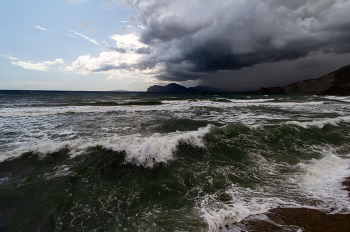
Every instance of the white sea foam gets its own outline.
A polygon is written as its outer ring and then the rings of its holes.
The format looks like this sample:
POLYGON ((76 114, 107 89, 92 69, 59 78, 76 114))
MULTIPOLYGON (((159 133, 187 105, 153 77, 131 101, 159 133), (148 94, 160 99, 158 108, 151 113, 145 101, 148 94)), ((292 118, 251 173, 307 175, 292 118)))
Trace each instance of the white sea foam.
POLYGON ((75 156, 85 154, 89 148, 98 146, 115 151, 125 151, 126 155, 125 162, 130 162, 147 167, 151 167, 157 163, 166 163, 169 161, 174 159, 174 153, 179 143, 183 142, 198 147, 205 147, 202 138, 209 132, 213 125, 209 125, 203 128, 199 128, 197 131, 181 132, 180 131, 164 134, 156 133, 149 136, 141 136, 140 134, 136 134, 128 136, 115 136, 107 138, 100 138, 96 140, 92 139, 88 140, 79 139, 70 141, 59 142, 49 141, 43 142, 29 146, 28 145, 24 145, 10 152, 6 152, 0 153, 0 162, 10 158, 15 158, 26 152, 32 152, 40 156, 45 157, 47 154, 60 151, 67 148, 70 152, 71 159, 75 157, 75 156))
POLYGON ((198 147, 205 147, 202 139, 204 135, 210 131, 211 125, 209 125, 204 128, 200 128, 196 131, 184 132, 177 132, 166 134, 167 135, 157 133, 152 135, 148 137, 135 137, 135 136, 127 138, 123 140, 116 146, 112 143, 109 143, 109 149, 115 150, 116 148, 119 150, 124 150, 126 153, 126 162, 134 162, 139 165, 150 167, 157 163, 165 163, 175 158, 173 155, 179 143, 182 142, 198 147))
POLYGON ((350 102, 350 97, 344 96, 346 97, 336 96, 324 96, 324 98, 332 100, 336 100, 346 102, 350 102))
POLYGON ((51 115, 73 113, 100 113, 117 112, 115 111, 124 112, 130 112, 160 110, 176 110, 183 109, 187 105, 175 105, 144 106, 85 106, 77 106, 55 107, 32 107, 10 108, 6 108, 0 109, 0 117, 11 117, 20 116, 18 117, 28 116, 33 117, 31 116, 51 115))
POLYGON ((69 145, 76 142, 77 141, 70 142, 66 141, 64 142, 60 142, 56 143, 52 141, 44 141, 39 144, 34 144, 30 145, 26 143, 18 143, 19 147, 11 151, 4 152, 0 152, 0 162, 2 162, 8 159, 16 158, 27 152, 34 152, 32 153, 37 154, 42 158, 46 156, 47 154, 57 152, 68 147, 69 147, 69 145))
MULTIPOLYGON (((255 188, 244 187, 234 184, 227 189, 224 193, 220 191, 211 195, 208 194, 201 200, 200 207, 203 217, 207 223, 210 231, 219 231, 220 228, 225 228, 225 225, 239 222, 243 219, 251 215, 263 213, 279 205, 284 205, 289 204, 279 196, 277 196, 276 191, 281 192, 276 187, 282 186, 278 183, 272 184, 269 182, 255 188)), ((279 165, 275 162, 271 162, 260 155, 256 154, 248 154, 249 158, 255 165, 247 166, 246 173, 258 174, 266 176, 280 176, 280 174, 277 170, 279 165)))
POLYGON ((350 176, 350 159, 341 158, 329 152, 325 151, 325 156, 319 160, 314 159, 306 163, 302 162, 293 167, 296 169, 300 169, 300 171, 295 178, 295 181, 307 195, 313 198, 325 201, 324 207, 330 207, 334 208, 334 212, 345 211, 350 212, 350 204, 348 194, 348 192, 344 190, 341 183, 345 178, 350 176))
MULTIPOLYGON (((271 107, 284 108, 295 111, 296 110, 304 110, 309 108, 307 106, 313 107, 317 107, 321 106, 324 107, 324 102, 322 101, 297 102, 276 102, 275 99, 250 99, 246 100, 238 99, 226 99, 232 101, 230 102, 219 102, 207 100, 188 101, 188 102, 184 101, 180 101, 176 104, 185 104, 192 107, 205 107, 222 108, 241 107, 262 106, 271 107)), ((173 104, 175 103, 169 102, 167 102, 173 104)))
POLYGON ((232 99, 231 101, 235 103, 253 103, 268 102, 276 100, 272 98, 268 98, 270 99, 251 99, 247 100, 237 99, 232 99))
POLYGON ((70 167, 66 165, 63 165, 55 167, 56 171, 52 173, 46 173, 44 176, 46 180, 47 178, 47 180, 63 176, 66 176, 72 173, 72 171, 70 171, 70 167))
POLYGON ((101 146, 107 149, 115 151, 125 151, 126 155, 126 162, 130 162, 147 167, 151 167, 157 163, 166 163, 169 161, 174 159, 173 155, 180 142, 187 143, 199 147, 205 147, 202 139, 204 135, 208 133, 212 126, 210 125, 204 128, 200 128, 196 131, 184 132, 176 132, 165 134, 156 133, 149 136, 134 135, 112 138, 104 142, 88 143, 82 145, 74 148, 71 151, 71 157, 82 154, 88 147, 101 146))
POLYGON ((331 118, 327 118, 319 120, 307 121, 290 121, 285 123, 287 124, 291 124, 296 125, 302 127, 306 129, 311 127, 315 127, 322 128, 326 125, 328 124, 336 126, 339 124, 337 123, 346 122, 350 122, 350 116, 339 116, 341 117, 331 118))
MULTIPOLYGON (((219 228, 223 228, 228 224, 232 225, 234 230, 233 223, 238 222, 251 215, 264 213, 271 209, 279 206, 286 207, 302 207, 326 210, 333 209, 332 213, 350 213, 350 205, 348 192, 344 190, 341 183, 346 177, 350 176, 350 159, 338 157, 329 151, 323 151, 324 157, 318 160, 314 159, 305 163, 301 162, 293 167, 290 166, 294 172, 287 174, 274 174, 282 176, 274 182, 264 183, 253 188, 242 187, 234 185, 225 191, 226 197, 226 201, 217 200, 220 198, 220 193, 205 196, 201 203, 201 209, 204 218, 208 224, 209 231, 219 231, 219 228), (316 199, 318 203, 316 206, 312 202, 316 199), (294 187, 299 186, 299 188, 294 187)), ((276 168, 268 167, 268 161, 261 171, 276 172, 276 168)))
POLYGON ((225 228, 225 225, 234 223, 239 222, 245 218, 251 215, 260 214, 268 211, 269 209, 277 207, 279 205, 284 205, 288 203, 276 197, 264 197, 265 193, 254 190, 233 185, 232 187, 228 189, 225 193, 226 195, 230 196, 231 200, 224 203, 219 201, 216 194, 212 195, 206 195, 201 203, 201 210, 203 214, 202 216, 208 224, 209 231, 219 231, 220 228, 225 228))
POLYGON ((219 102, 208 100, 184 101, 162 101, 163 105, 149 106, 146 105, 142 106, 104 106, 70 106, 48 107, 29 107, 7 108, 0 108, 0 117, 19 117, 28 116, 30 117, 44 115, 64 114, 71 113, 92 113, 97 112, 101 113, 116 112, 116 111, 123 112, 129 112, 160 111, 182 111, 190 108, 191 107, 207 107, 220 108, 243 107, 257 106, 278 107, 299 110, 304 110, 306 105, 313 106, 321 105, 324 103, 320 101, 312 102, 274 102, 275 99, 270 98, 268 99, 249 99, 245 100, 239 99, 226 99, 232 102, 219 102))

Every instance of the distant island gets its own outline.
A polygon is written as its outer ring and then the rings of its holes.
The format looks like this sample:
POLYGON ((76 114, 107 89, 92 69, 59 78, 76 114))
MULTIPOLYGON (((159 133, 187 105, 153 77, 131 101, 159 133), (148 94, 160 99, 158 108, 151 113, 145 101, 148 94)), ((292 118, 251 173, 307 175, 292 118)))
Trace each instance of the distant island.
POLYGON ((201 85, 194 87, 190 87, 188 88, 181 85, 174 83, 172 83, 165 86, 154 85, 149 87, 147 90, 147 92, 156 93, 209 93, 228 92, 223 90, 211 87, 205 86, 201 86, 201 85))
POLYGON ((262 94, 302 94, 328 95, 349 96, 350 94, 350 65, 348 65, 326 75, 320 77, 316 79, 310 79, 291 84, 281 87, 280 86, 276 87, 262 88, 255 93, 262 94))

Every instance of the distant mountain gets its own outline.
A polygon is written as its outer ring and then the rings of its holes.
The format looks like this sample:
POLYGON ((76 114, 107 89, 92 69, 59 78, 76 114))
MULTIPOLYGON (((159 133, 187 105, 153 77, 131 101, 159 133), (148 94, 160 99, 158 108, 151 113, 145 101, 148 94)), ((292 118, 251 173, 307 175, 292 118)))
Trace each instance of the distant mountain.
POLYGON ((316 79, 310 79, 287 85, 282 87, 278 87, 262 88, 255 93, 262 94, 306 94, 327 95, 331 95, 350 96, 350 65, 347 65, 333 72, 323 76, 316 79))
POLYGON ((199 85, 201 86, 191 87, 187 88, 178 84, 174 83, 172 83, 165 86, 154 85, 149 87, 147 90, 147 92, 166 93, 202 93, 221 92, 226 92, 220 89, 204 86, 199 85))

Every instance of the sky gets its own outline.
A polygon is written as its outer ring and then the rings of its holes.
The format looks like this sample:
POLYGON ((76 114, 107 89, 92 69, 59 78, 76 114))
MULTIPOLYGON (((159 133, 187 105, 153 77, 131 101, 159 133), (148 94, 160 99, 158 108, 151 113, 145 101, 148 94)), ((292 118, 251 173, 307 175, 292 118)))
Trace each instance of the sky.
POLYGON ((1 0, 0 8, 0 89, 27 90, 74 90, 105 91, 122 89, 132 91, 146 91, 149 86, 178 83, 187 87, 203 85, 234 91, 257 90, 262 87, 281 86, 307 79, 316 78, 350 64, 350 0, 146 0, 1 0))

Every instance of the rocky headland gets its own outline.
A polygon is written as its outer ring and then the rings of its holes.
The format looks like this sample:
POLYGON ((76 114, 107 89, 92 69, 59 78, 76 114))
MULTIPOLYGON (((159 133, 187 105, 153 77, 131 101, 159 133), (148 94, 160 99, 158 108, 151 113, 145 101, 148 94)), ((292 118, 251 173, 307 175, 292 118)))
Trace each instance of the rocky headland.
POLYGON ((225 92, 223 90, 206 86, 202 86, 200 85, 195 87, 191 87, 187 88, 178 84, 174 83, 172 83, 165 86, 154 85, 149 87, 147 90, 147 92, 158 93, 208 93, 221 92, 225 92))
POLYGON ((255 93, 262 94, 306 94, 325 95, 329 95, 350 96, 350 65, 348 65, 326 75, 320 77, 316 79, 310 79, 291 84, 281 87, 280 86, 276 87, 262 88, 255 93))

